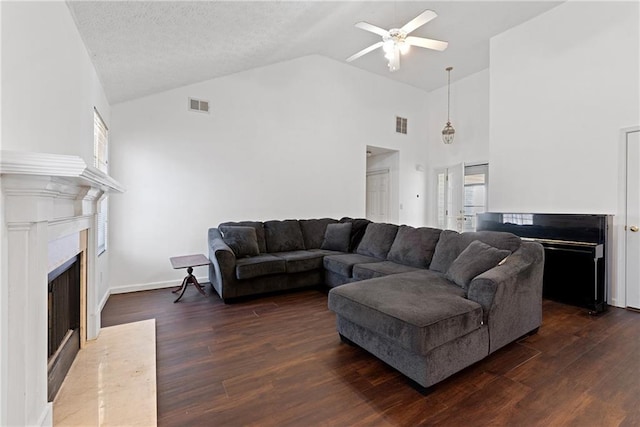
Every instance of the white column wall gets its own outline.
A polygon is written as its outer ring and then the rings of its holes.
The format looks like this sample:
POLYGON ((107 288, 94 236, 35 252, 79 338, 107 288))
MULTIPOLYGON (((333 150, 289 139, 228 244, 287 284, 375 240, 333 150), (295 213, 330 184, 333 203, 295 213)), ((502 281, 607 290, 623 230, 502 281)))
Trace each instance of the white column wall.
POLYGON ((491 121, 490 174, 493 185, 489 196, 492 209, 499 211, 608 214, 617 213, 618 141, 621 128, 640 124, 639 81, 640 28, 638 2, 568 2, 491 39, 491 121))
MULTIPOLYGON (((0 39, 2 45, 0 63, 0 140, 2 150, 77 155, 88 164, 93 163, 93 107, 97 107, 108 125, 110 120, 110 107, 92 63, 65 2, 53 1, 49 2, 0 2, 0 39)), ((10 197, 4 189, 6 178, 2 177, 0 220, 1 243, 0 260, 0 425, 51 425, 51 409, 47 402, 46 357, 46 275, 35 261, 25 270, 22 255, 7 250, 8 244, 25 238, 24 244, 33 245, 23 233, 32 233, 41 226, 37 223, 26 225, 31 231, 25 231, 15 224, 7 225, 6 202, 10 197), (8 300, 15 295, 29 303, 27 309, 8 300), (33 277, 43 278, 45 285, 31 289, 33 277)), ((108 283, 103 283, 99 290, 94 288, 94 306, 108 293, 108 283)), ((108 255, 100 258, 96 269, 108 272, 108 255)), ((90 327, 89 336, 95 336, 100 322, 90 327)), ((36 232, 38 239, 47 239, 47 232, 36 232)), ((94 286, 96 282, 90 277, 88 286, 94 286)))
MULTIPOLYGON (((93 108, 97 108, 105 122, 110 127, 110 106, 85 46, 79 34, 66 3, 62 1, 44 2, 2 2, 2 19, 1 26, 2 40, 1 85, 2 89, 1 132, 2 149, 6 150, 75 155, 80 157, 89 165, 93 165, 93 108)), ((97 287, 97 302, 103 301, 108 295, 109 287, 108 278, 110 252, 108 251, 98 258, 95 276, 97 280, 90 282, 97 287)))
POLYGON ((608 303, 615 305, 624 305, 624 261, 619 250, 622 246, 625 197, 620 171, 624 169, 624 144, 620 143, 622 129, 640 124, 640 4, 636 2, 567 2, 541 15, 491 39, 490 108, 490 181, 489 202, 492 210, 523 212, 613 214, 612 282, 608 303))
MULTIPOLYGON (((113 269, 110 278, 113 290, 128 290, 173 285, 184 273, 171 270, 168 258, 176 255, 205 252, 207 229, 227 220, 365 216, 366 145, 400 150, 400 200, 406 207, 400 214, 398 221, 420 225, 425 222, 425 205, 414 197, 425 188, 424 174, 415 172, 415 162, 425 163, 426 154, 426 93, 416 89, 320 56, 309 56, 200 83, 115 105, 112 111, 112 176, 127 184, 127 194, 113 199, 111 220, 113 269), (210 114, 188 112, 187 105, 189 96, 210 101, 210 114), (409 135, 395 134, 395 115, 409 118, 409 135)), ((201 277, 208 275, 205 267, 195 271, 201 277)))

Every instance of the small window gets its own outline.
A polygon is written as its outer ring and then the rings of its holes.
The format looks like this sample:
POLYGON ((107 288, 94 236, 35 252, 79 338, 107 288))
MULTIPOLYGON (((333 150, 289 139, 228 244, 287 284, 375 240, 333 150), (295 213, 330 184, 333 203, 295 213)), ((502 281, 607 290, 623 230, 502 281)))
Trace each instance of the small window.
POLYGON ((94 107, 94 167, 108 174, 108 129, 98 111, 94 107))
MULTIPOLYGON (((108 129, 98 111, 94 107, 94 167, 105 173, 108 173, 108 129)), ((108 197, 104 196, 98 203, 97 210, 97 252, 99 256, 107 250, 108 225, 108 197)))

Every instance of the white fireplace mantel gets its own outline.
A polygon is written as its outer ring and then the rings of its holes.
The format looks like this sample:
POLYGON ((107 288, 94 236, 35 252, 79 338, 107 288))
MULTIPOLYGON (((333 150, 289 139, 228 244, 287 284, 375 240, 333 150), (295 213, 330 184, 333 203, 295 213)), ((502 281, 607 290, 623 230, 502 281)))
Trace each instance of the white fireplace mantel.
POLYGON ((73 233, 86 232, 86 339, 96 338, 100 327, 95 268, 97 261, 97 203, 106 193, 122 193, 125 188, 110 176, 87 164, 79 156, 9 151, 0 151, 0 165, 2 241, 0 256, 2 270, 0 284, 0 425, 52 425, 52 405, 47 400, 47 305, 48 244, 51 240, 73 233))

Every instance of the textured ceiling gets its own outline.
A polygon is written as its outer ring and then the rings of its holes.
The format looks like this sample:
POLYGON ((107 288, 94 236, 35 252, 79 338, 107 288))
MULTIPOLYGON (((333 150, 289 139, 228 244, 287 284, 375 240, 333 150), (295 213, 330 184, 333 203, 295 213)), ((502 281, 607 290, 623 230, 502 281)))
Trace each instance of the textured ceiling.
POLYGON ((110 102, 116 103, 185 85, 312 54, 319 54, 342 62, 352 54, 378 41, 380 37, 354 27, 355 23, 363 20, 386 29, 401 26, 426 9, 433 9, 439 16, 415 31, 412 35, 448 41, 450 46, 443 53, 414 47, 401 60, 401 70, 389 73, 381 49, 348 64, 429 91, 446 84, 446 66, 453 66, 452 82, 489 66, 489 38, 556 6, 562 2, 488 1, 403 1, 391 2, 369 1, 196 1, 150 2, 128 1, 67 1, 68 5, 94 63, 110 102))

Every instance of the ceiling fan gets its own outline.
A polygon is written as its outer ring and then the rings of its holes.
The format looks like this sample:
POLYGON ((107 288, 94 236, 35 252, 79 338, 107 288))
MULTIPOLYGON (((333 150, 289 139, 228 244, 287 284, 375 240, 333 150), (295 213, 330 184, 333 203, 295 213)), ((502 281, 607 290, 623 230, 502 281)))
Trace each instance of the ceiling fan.
POLYGON ((356 27, 376 34, 382 37, 382 40, 360 51, 345 60, 350 62, 370 52, 382 47, 385 53, 385 57, 388 61, 388 67, 392 73, 400 68, 400 54, 406 54, 409 50, 410 46, 414 46, 441 51, 445 50, 449 46, 447 42, 419 37, 411 36, 407 35, 438 16, 433 10, 426 10, 400 28, 394 28, 386 30, 366 22, 359 22, 355 24, 356 27))

